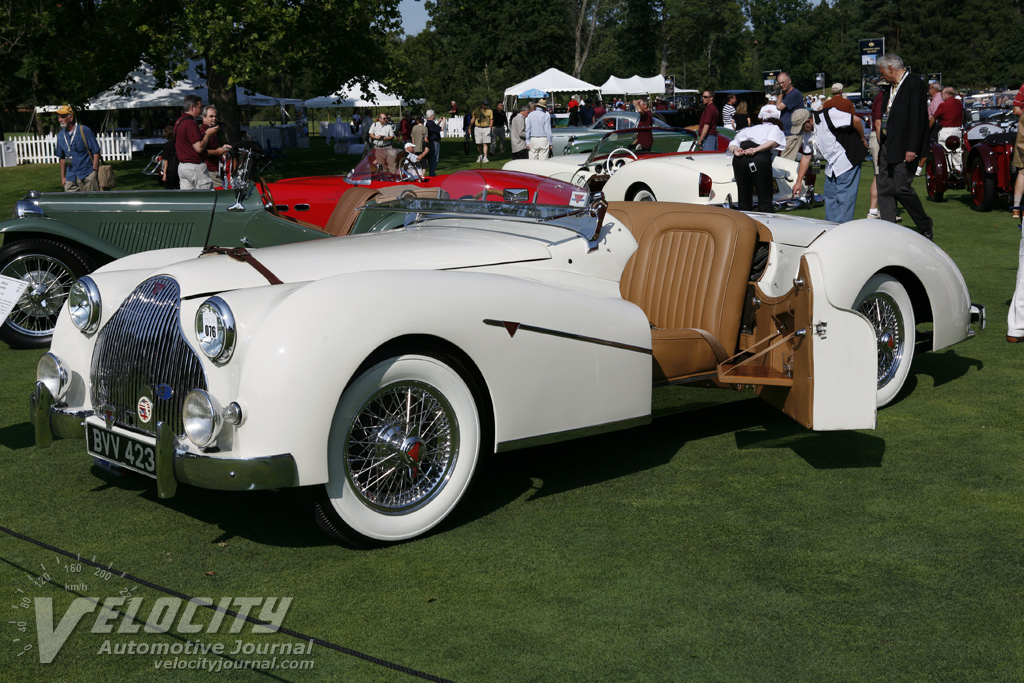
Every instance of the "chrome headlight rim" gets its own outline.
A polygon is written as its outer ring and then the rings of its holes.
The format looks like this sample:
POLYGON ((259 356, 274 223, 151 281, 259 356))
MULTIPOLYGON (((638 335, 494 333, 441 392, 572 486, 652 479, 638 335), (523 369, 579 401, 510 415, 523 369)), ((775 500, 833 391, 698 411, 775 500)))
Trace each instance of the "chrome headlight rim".
POLYGON ((224 424, 223 410, 219 402, 210 394, 206 391, 201 389, 194 389, 187 394, 182 405, 182 418, 185 431, 189 440, 199 448, 207 448, 215 444, 224 424))
POLYGON ((99 290, 92 278, 84 275, 73 284, 68 294, 67 307, 72 324, 84 334, 90 334, 98 330, 102 311, 102 302, 99 290))
POLYGON ((234 317, 229 305, 220 296, 214 296, 209 298, 200 305, 196 313, 195 324, 196 339, 201 351, 209 358, 216 363, 226 363, 233 355, 236 337, 236 329, 234 317), (212 315, 213 319, 212 330, 207 314, 212 315), (213 332, 214 336, 210 336, 208 332, 213 332))
POLYGON ((71 376, 63 362, 53 352, 48 352, 41 357, 37 363, 36 381, 44 384, 56 401, 62 401, 71 386, 71 376))

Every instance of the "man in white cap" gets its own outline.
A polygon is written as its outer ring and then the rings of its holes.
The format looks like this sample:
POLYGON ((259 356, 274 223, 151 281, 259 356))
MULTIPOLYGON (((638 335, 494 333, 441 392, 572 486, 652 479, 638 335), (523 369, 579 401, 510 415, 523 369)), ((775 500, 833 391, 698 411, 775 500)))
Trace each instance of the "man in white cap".
POLYGON ((420 153, 416 153, 414 143, 410 141, 405 143, 404 148, 406 154, 405 163, 400 164, 400 169, 403 173, 416 178, 423 178, 424 175, 421 161, 426 157, 430 150, 426 148, 420 153))
POLYGON ((91 191, 100 191, 99 182, 100 147, 92 131, 85 125, 76 123, 74 112, 70 105, 62 105, 56 111, 62 131, 57 137, 56 153, 59 163, 62 184, 66 192, 91 191))
POLYGON ((758 116, 761 123, 739 130, 725 153, 727 157, 731 156, 737 185, 737 200, 740 210, 749 211, 753 210, 753 194, 756 186, 758 198, 758 210, 764 212, 773 212, 772 160, 779 149, 786 146, 786 137, 783 132, 780 120, 780 113, 776 105, 768 104, 760 109, 758 116))
POLYGON ((835 108, 852 115, 856 113, 854 103, 843 96, 844 88, 842 83, 837 82, 831 85, 831 95, 823 104, 821 109, 835 108))
POLYGON ((548 112, 546 99, 541 99, 536 104, 535 109, 526 117, 526 137, 529 148, 529 158, 539 160, 548 158, 552 143, 552 137, 550 121, 550 116, 548 112))

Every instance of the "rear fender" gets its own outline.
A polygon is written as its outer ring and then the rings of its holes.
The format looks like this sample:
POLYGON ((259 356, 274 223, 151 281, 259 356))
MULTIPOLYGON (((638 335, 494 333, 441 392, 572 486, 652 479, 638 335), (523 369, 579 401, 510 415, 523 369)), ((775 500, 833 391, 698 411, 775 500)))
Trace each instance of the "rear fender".
POLYGON ((996 174, 998 170, 996 160, 996 156, 993 150, 985 142, 980 142, 973 146, 969 154, 968 165, 972 164, 975 157, 980 157, 984 169, 986 174, 996 174))

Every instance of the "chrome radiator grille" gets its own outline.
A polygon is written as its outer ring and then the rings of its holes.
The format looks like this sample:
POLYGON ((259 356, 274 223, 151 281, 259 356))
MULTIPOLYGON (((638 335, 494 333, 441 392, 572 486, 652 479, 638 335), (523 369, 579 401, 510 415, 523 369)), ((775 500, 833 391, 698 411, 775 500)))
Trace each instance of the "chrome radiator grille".
POLYGON ((206 377, 197 355, 184 340, 179 322, 180 290, 175 280, 165 276, 157 276, 142 283, 125 300, 107 324, 99 331, 91 365, 93 407, 97 414, 105 417, 112 412, 113 423, 123 427, 155 433, 157 421, 162 421, 179 435, 184 434, 181 412, 185 396, 191 389, 207 389, 206 377), (154 418, 145 423, 138 416, 139 401, 145 395, 152 401, 154 418))

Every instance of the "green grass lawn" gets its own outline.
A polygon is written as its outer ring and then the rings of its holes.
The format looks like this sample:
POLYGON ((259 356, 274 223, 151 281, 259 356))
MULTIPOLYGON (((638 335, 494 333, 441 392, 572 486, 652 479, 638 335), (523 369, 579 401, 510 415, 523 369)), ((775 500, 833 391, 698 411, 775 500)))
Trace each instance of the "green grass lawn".
MULTIPOLYGON (((116 479, 92 467, 82 442, 58 441, 48 450, 36 450, 26 408, 40 351, 0 350, 0 525, 111 567, 111 577, 0 532, 0 627, 0 680, 178 680, 202 677, 199 671, 155 669, 162 656, 106 653, 103 644, 223 644, 298 643, 284 634, 218 633, 117 633, 93 633, 97 617, 86 613, 51 664, 38 663, 35 610, 21 608, 39 598, 53 598, 55 627, 75 597, 141 596, 143 618, 163 593, 119 576, 121 571, 193 597, 285 596, 294 598, 282 626, 410 668, 455 681, 782 681, 794 680, 1017 681, 1024 671, 1024 461, 1020 455, 1024 349, 1004 342, 1007 305, 1013 289, 1020 233, 1005 211, 981 214, 969 210, 964 192, 950 192, 945 203, 925 205, 935 220, 935 239, 959 263, 974 300, 988 306, 989 330, 948 350, 920 355, 900 399, 879 413, 877 430, 848 433, 810 433, 747 393, 678 388, 658 396, 660 416, 650 427, 497 456, 457 512, 431 536, 393 547, 360 553, 334 545, 294 506, 291 492, 222 493, 181 486, 175 499, 158 500, 154 482, 145 478, 116 479)), ((277 658, 314 662, 313 670, 220 671, 227 680, 410 681, 412 676, 317 645, 311 654, 277 658)), ((0 206, 8 207, 28 189, 57 190, 56 165, 0 169, 0 206)), ((335 156, 316 138, 309 149, 288 152, 288 175, 346 172, 355 159, 335 156)), ((115 164, 122 188, 151 187, 139 161, 115 164)), ((441 172, 475 166, 456 140, 443 147, 441 172)), ((271 657, 241 654, 207 658, 232 663, 271 657)), ((866 213, 868 177, 863 178, 858 216, 866 213)), ((197 613, 194 623, 209 625, 211 616, 197 613)), ((821 207, 802 214, 824 217, 821 207)))

